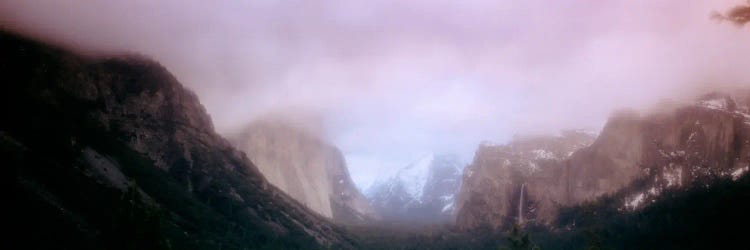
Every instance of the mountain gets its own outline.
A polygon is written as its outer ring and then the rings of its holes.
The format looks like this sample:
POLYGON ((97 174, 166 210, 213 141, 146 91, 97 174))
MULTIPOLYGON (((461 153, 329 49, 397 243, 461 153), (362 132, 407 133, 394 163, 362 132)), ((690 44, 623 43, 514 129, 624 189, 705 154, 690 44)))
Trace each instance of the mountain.
POLYGON ((311 209, 337 222, 348 224, 365 222, 374 219, 375 215, 368 201, 355 186, 350 176, 343 156, 338 149, 315 136, 280 119, 259 120, 251 124, 235 139, 237 147, 246 153, 253 163, 257 165, 260 171, 271 183, 311 209))
POLYGON ((428 154, 414 162, 400 169, 393 175, 377 180, 367 191, 367 195, 376 211, 387 221, 426 222, 452 222, 454 215, 454 208, 455 198, 460 186, 462 165, 457 156, 428 154))
MULTIPOLYGON (((736 92, 732 95, 712 93, 703 96, 692 102, 642 116, 634 112, 618 112, 610 118, 601 133, 590 146, 568 148, 567 152, 554 153, 551 159, 535 152, 537 146, 525 147, 516 142, 497 147, 480 146, 473 162, 465 171, 462 189, 458 203, 459 211, 457 219, 458 226, 465 229, 479 228, 485 224, 492 227, 507 225, 512 222, 522 223, 533 221, 546 225, 555 220, 561 207, 572 206, 594 201, 606 195, 620 194, 619 209, 623 211, 636 210, 658 200, 663 193, 673 190, 703 185, 709 186, 716 178, 738 178, 747 171, 750 163, 750 118, 747 98, 750 92, 736 92), (529 163, 524 155, 536 157, 529 163)), ((552 145, 555 138, 540 139, 541 144, 552 145)))
MULTIPOLYGON (((550 174, 555 175, 551 170, 555 169, 575 152, 590 145, 594 141, 595 135, 589 132, 573 130, 563 132, 556 136, 543 136, 517 137, 506 145, 496 145, 485 143, 479 146, 472 163, 464 170, 463 183, 457 203, 459 211, 457 218, 457 225, 462 228, 475 228, 487 223, 495 227, 507 222, 512 217, 517 218, 519 213, 519 207, 531 205, 529 200, 522 201, 522 192, 528 193, 531 187, 525 184, 527 179, 536 178, 550 174)), ((547 192, 558 192, 550 188, 547 192)), ((537 208, 527 208, 531 211, 537 208)), ((544 195, 549 193, 540 193, 544 195)))
POLYGON ((32 249, 232 249, 254 248, 286 249, 353 248, 354 244, 344 231, 302 205, 269 183, 243 153, 235 149, 215 132, 209 116, 194 94, 185 88, 160 64, 142 57, 127 55, 102 58, 83 57, 59 48, 38 43, 0 32, 0 98, 3 121, 0 125, 0 164, 5 172, 3 181, 6 215, 3 244, 32 249))

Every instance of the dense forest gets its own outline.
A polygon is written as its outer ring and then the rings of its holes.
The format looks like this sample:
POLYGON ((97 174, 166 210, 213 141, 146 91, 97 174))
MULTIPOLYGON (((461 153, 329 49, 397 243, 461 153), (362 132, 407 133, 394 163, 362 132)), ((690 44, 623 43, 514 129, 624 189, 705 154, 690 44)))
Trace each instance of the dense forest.
POLYGON ((353 232, 357 233, 365 245, 377 249, 730 249, 746 244, 745 236, 747 231, 744 227, 750 223, 750 198, 750 175, 736 180, 726 179, 717 179, 707 185, 696 186, 688 189, 673 189, 642 209, 634 211, 622 211, 622 202, 625 191, 603 197, 595 201, 577 206, 561 208, 558 221, 551 225, 541 225, 530 223, 523 226, 512 224, 496 229, 486 228, 470 231, 459 231, 448 225, 425 228, 406 229, 402 226, 394 225, 387 226, 353 228, 353 232))

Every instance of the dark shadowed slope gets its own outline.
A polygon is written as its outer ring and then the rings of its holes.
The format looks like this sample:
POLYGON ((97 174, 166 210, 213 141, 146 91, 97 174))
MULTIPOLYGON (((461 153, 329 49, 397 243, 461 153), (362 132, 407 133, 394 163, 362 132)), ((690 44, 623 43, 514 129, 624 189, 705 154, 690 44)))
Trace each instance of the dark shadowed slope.
POLYGON ((5 172, 2 191, 6 192, 4 228, 3 245, 20 245, 24 248, 89 249, 152 249, 156 248, 177 249, 313 248, 353 248, 351 240, 327 220, 311 212, 268 183, 248 159, 215 133, 209 117, 194 94, 182 87, 173 76, 157 63, 141 58, 129 56, 100 59, 86 59, 60 49, 29 41, 7 33, 0 33, 0 96, 3 121, 0 126, 0 164, 5 172))

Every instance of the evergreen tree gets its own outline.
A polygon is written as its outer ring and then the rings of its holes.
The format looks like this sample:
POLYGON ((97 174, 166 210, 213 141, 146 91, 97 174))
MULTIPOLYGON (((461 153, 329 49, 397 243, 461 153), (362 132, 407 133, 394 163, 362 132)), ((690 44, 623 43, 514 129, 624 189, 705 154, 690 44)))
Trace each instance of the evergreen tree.
POLYGON ((510 230, 508 234, 507 238, 510 243, 510 248, 502 247, 501 250, 536 250, 541 249, 531 241, 529 234, 521 229, 520 225, 514 224, 510 230))

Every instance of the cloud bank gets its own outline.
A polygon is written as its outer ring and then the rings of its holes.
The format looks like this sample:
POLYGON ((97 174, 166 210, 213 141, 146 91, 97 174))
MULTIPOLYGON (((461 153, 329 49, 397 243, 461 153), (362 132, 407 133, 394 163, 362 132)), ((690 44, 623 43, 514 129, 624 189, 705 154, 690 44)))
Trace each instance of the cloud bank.
POLYGON ((480 140, 506 141, 517 133, 550 133, 567 128, 600 128, 612 110, 625 107, 644 109, 666 98, 679 98, 719 84, 750 84, 750 29, 721 24, 708 19, 712 10, 724 10, 743 1, 656 0, 632 1, 625 0, 515 1, 464 0, 300 1, 98 1, 92 0, 36 1, 1 1, 0 6, 0 27, 55 42, 92 54, 127 51, 149 55, 164 64, 184 84, 197 92, 221 133, 232 133, 255 118, 274 113, 299 114, 346 155, 352 175, 360 187, 366 187, 379 174, 401 167, 425 152, 457 153, 468 161, 480 140))

